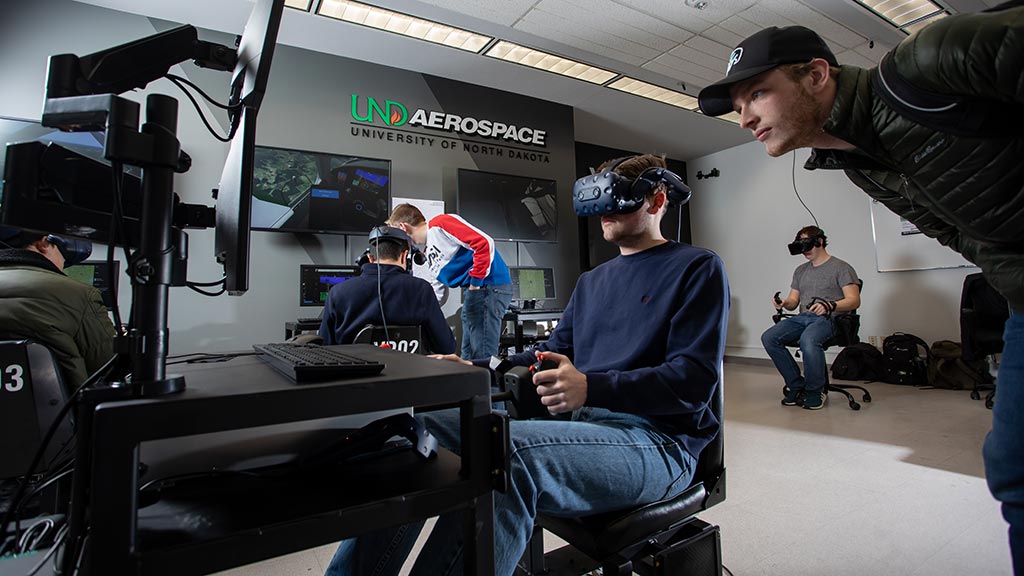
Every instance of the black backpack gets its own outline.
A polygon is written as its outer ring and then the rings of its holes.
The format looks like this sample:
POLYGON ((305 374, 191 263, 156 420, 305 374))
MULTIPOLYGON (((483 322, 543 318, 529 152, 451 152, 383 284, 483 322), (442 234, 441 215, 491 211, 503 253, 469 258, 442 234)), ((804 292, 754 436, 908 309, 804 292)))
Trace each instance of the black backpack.
POLYGON ((831 372, 833 378, 844 380, 878 380, 881 376, 882 354, 876 347, 864 342, 857 342, 842 349, 833 362, 831 372))
POLYGON ((897 332, 884 338, 882 352, 882 366, 881 381, 894 384, 920 386, 928 384, 927 375, 927 360, 930 356, 930 349, 927 343, 919 337, 911 334, 897 332), (919 351, 924 349, 924 359, 919 351))

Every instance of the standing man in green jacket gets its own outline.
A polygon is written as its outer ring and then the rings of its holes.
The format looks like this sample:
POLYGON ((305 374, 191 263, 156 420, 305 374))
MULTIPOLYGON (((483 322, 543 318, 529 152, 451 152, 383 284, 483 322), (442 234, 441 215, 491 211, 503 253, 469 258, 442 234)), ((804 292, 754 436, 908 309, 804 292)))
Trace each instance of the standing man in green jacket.
POLYGON ((983 447, 987 481, 1010 526, 1010 540, 1015 574, 1024 576, 1024 161, 1024 136, 1018 111, 1024 103, 1024 2, 1015 0, 983 13, 954 15, 937 21, 905 39, 883 59, 878 71, 840 65, 820 36, 804 27, 767 28, 742 41, 731 54, 725 78, 704 88, 699 95, 700 109, 710 117, 737 111, 742 126, 750 130, 773 158, 801 147, 813 147, 806 169, 842 169, 854 184, 929 235, 979 266, 990 283, 1008 300, 1012 311, 1004 332, 1005 345, 993 413, 993 428, 983 447), (913 120, 914 110, 896 110, 878 91, 894 89, 901 79, 913 91, 961 109, 974 106, 1013 130, 991 131, 934 128, 949 112, 913 120))
POLYGON ((71 391, 113 356, 114 328, 98 290, 67 277, 63 272, 64 268, 85 259, 89 255, 83 252, 74 255, 67 249, 68 242, 59 237, 19 231, 0 226, 0 338, 30 338, 47 346, 54 354, 60 366, 66 387, 71 391))

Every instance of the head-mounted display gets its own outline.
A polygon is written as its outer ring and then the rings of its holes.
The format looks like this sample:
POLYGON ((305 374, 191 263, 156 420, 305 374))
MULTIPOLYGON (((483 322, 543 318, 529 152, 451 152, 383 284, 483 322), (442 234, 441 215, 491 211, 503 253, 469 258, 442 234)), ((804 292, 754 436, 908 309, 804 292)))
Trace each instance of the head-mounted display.
POLYGON ((678 175, 666 168, 654 167, 646 169, 636 179, 631 179, 614 172, 615 168, 632 157, 624 157, 613 162, 601 172, 578 179, 573 186, 573 200, 574 210, 578 216, 595 216, 612 213, 627 214, 638 210, 643 204, 645 198, 658 183, 666 184, 667 195, 670 206, 685 204, 691 198, 691 191, 678 175))

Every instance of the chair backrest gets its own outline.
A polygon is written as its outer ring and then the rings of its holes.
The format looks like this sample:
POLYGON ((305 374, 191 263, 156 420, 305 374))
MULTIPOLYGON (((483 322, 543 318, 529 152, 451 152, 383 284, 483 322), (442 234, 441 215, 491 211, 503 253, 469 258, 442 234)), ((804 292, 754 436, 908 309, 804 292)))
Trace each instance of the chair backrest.
POLYGON ((703 482, 706 493, 704 509, 725 500, 724 419, 724 374, 723 367, 720 363, 719 370, 720 378, 711 400, 711 409, 720 422, 719 431, 715 439, 704 448, 700 455, 691 485, 703 482))
POLYGON ((421 326, 408 325, 390 325, 386 327, 379 325, 367 325, 358 332, 353 343, 371 344, 378 346, 386 342, 394 349, 399 351, 422 355, 431 354, 423 338, 421 326))
MULTIPOLYGON (((67 399, 67 392, 64 387, 59 367, 50 350, 43 345, 29 340, 0 340, 0 455, 0 478, 9 478, 22 475, 29 466, 43 437, 67 399)), ((71 438, 73 426, 68 418, 63 422, 47 448, 44 462, 50 462, 64 449, 71 438)))
POLYGON ((1006 299, 995 290, 980 273, 966 275, 963 285, 961 300, 960 326, 963 358, 967 360, 974 360, 1003 350, 1003 327, 1010 313, 1006 299))

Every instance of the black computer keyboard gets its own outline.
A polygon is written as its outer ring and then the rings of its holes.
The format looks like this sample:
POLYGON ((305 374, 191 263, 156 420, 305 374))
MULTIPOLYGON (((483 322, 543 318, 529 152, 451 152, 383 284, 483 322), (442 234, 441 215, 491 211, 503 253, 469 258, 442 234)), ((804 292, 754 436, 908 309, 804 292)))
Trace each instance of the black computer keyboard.
POLYGON ((287 343, 273 343, 253 346, 254 350, 261 353, 259 357, 280 372, 300 384, 335 379, 377 375, 384 369, 385 365, 379 362, 365 360, 356 356, 339 352, 322 346, 287 343))
POLYGON ((296 318, 296 322, 300 324, 320 324, 322 320, 320 317, 307 317, 305 318, 296 318))

